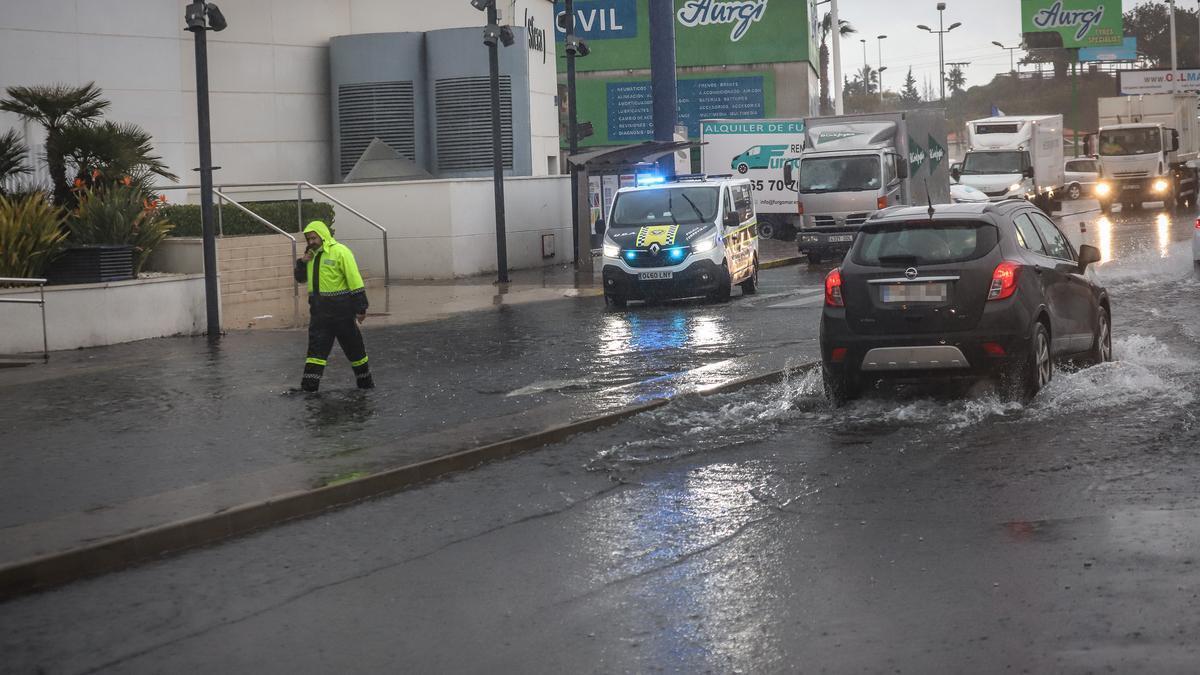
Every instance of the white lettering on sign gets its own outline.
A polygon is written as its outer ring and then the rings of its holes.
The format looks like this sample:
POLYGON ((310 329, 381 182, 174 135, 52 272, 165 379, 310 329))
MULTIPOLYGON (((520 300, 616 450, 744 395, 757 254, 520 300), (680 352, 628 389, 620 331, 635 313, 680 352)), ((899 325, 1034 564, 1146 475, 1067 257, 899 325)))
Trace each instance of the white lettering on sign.
MULTIPOLYGON (((605 31, 623 31, 626 27, 619 21, 616 8, 604 9, 593 8, 586 10, 582 9, 576 10, 577 18, 577 24, 584 33, 590 33, 594 30, 605 31)), ((560 26, 556 29, 560 33, 566 33, 565 29, 560 26)), ((559 12, 559 17, 566 12, 559 12)))
POLYGON ((1057 0, 1053 5, 1036 13, 1032 20, 1035 25, 1040 28, 1076 28, 1075 39, 1078 41, 1083 39, 1095 24, 1099 23, 1103 17, 1104 11, 1104 4, 1097 5, 1096 10, 1063 10, 1061 0, 1057 0))
POLYGON ((739 41, 745 36, 752 24, 761 20, 767 8, 768 0, 738 0, 730 1, 708 0, 689 0, 677 13, 678 22, 688 27, 734 23, 730 37, 733 42, 739 41))

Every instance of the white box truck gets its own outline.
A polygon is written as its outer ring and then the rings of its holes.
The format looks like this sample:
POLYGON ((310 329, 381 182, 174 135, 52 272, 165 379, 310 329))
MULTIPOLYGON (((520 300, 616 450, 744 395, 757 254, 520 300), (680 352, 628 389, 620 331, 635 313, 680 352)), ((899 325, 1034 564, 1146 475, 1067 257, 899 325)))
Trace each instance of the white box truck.
POLYGON ((765 238, 790 239, 795 231, 798 218, 795 208, 795 194, 784 185, 782 173, 784 163, 797 159, 804 143, 804 120, 797 119, 715 119, 701 121, 701 171, 709 175, 732 174, 736 177, 749 179, 754 191, 754 202, 759 221, 759 235, 765 238))
POLYGON ((1065 184, 1062 115, 1039 115, 1035 116, 999 116, 967 122, 969 149, 953 174, 954 180, 983 192, 993 201, 1024 197, 1049 212, 1061 202, 1055 198, 1065 184))
POLYGON ((1123 209, 1138 206, 1145 202, 1161 202, 1169 209, 1195 203, 1197 194, 1197 176, 1194 163, 1200 155, 1200 130, 1196 119, 1198 99, 1196 95, 1165 93, 1103 98, 1098 99, 1099 128, 1096 135, 1087 137, 1088 152, 1099 159, 1099 179, 1095 192, 1103 213, 1109 213, 1114 204, 1121 204, 1123 209))
POLYGON ((801 226, 797 234, 798 250, 813 263, 846 253, 863 223, 875 212, 892 206, 950 202, 946 122, 944 111, 937 109, 810 118, 806 118, 806 142, 798 164, 784 164, 784 183, 798 193, 794 208, 801 216, 801 226))

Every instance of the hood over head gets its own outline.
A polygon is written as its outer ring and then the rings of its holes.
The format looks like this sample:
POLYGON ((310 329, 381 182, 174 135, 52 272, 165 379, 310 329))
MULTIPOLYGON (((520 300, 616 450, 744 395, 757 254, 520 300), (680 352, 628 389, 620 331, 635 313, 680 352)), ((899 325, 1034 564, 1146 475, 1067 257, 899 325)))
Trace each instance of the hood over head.
POLYGON ((336 242, 331 232, 326 224, 321 221, 317 220, 309 223, 304 229, 303 233, 315 232, 321 238, 324 243, 324 248, 327 248, 336 242))

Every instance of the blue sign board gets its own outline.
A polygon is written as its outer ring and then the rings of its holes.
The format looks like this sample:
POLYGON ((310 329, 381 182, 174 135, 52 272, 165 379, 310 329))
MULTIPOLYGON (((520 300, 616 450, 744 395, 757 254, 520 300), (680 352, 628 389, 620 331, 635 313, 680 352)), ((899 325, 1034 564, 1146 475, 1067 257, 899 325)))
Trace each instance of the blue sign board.
POLYGON ((1137 57, 1137 42, 1136 37, 1123 37, 1123 44, 1119 46, 1099 47, 1087 47, 1079 49, 1079 62, 1110 61, 1135 61, 1137 57))
MULTIPOLYGON (((578 0, 573 4, 576 15, 575 26, 575 35, 588 41, 597 40, 630 38, 638 36, 638 14, 636 0, 578 0)), ((557 2, 555 6, 555 18, 565 12, 565 3, 557 2)), ((556 36, 559 43, 565 39, 565 31, 556 25, 556 36)))
MULTIPOLYGON (((700 121, 706 119, 729 118, 760 118, 766 116, 766 94, 763 76, 678 79, 678 123, 687 126, 689 137, 696 138, 700 135, 700 121)), ((608 137, 611 141, 635 142, 653 139, 652 104, 650 81, 607 82, 607 115, 608 137)))

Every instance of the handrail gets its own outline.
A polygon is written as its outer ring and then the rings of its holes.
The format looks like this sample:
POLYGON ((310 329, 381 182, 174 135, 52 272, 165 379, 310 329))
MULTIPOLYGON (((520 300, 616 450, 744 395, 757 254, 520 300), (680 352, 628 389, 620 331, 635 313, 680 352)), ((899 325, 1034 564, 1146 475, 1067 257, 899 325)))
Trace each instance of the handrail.
MULTIPOLYGON (((364 221, 382 233, 384 264, 384 283, 386 287, 390 282, 390 258, 388 246, 388 232, 386 228, 371 218, 309 181, 291 181, 287 182, 253 182, 225 184, 214 186, 214 192, 226 200, 230 199, 222 195, 221 190, 229 188, 275 188, 295 186, 297 190, 297 209, 298 231, 302 231, 304 227, 302 212, 300 204, 303 200, 303 188, 310 188, 364 221)), ((200 185, 170 185, 155 190, 182 190, 201 189, 200 185)), ((220 210, 218 209, 218 226, 223 230, 220 210)))
MULTIPOLYGON (((292 261, 298 259, 297 250, 297 239, 293 236, 265 219, 231 198, 218 191, 214 191, 218 198, 227 202, 276 232, 286 237, 290 240, 292 252, 292 261)), ((298 296, 299 285, 293 280, 293 292, 294 296, 298 296)))
POLYGON ((39 304, 41 311, 43 338, 43 362, 47 364, 49 359, 48 346, 48 338, 45 311, 45 297, 44 292, 47 279, 43 278, 0 278, 0 285, 39 285, 40 299, 34 300, 0 297, 0 303, 19 304, 39 304))

